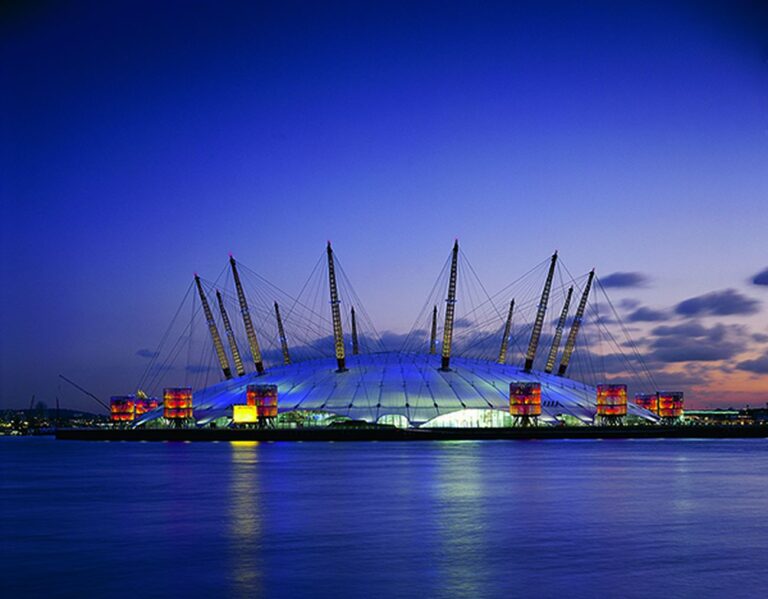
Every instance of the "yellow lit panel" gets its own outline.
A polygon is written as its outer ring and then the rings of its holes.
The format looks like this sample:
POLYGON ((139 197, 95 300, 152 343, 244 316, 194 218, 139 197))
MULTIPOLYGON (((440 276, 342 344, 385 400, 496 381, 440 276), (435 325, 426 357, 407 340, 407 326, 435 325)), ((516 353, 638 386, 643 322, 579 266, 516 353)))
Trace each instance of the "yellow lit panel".
POLYGON ((245 424, 256 423, 258 420, 258 408, 254 405, 233 405, 233 422, 236 424, 245 424))

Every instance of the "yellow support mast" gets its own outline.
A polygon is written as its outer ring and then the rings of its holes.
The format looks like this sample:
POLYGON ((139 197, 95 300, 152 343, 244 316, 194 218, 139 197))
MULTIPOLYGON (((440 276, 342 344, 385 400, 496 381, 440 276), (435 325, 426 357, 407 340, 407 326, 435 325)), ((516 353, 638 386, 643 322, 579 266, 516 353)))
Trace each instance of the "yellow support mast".
POLYGON ((443 339, 441 359, 441 366, 439 370, 444 371, 450 371, 450 362, 454 321, 456 297, 457 272, 458 254, 459 248, 457 239, 452 250, 451 264, 448 291, 448 296, 446 300, 446 309, 445 324, 443 334, 443 339))
POLYGON ((356 314, 353 306, 351 309, 351 323, 352 345, 352 355, 359 355, 359 346, 357 329, 356 320, 356 314))
POLYGON ((529 373, 533 366, 544 322, 553 278, 557 259, 557 251, 552 256, 548 274, 539 304, 526 356, 524 371, 529 373))
POLYGON ((343 339, 343 334, 340 310, 340 302, 338 294, 335 272, 333 252, 330 241, 327 243, 327 252, 329 283, 330 297, 333 327, 335 351, 337 362, 337 372, 342 373, 347 371, 345 360, 345 351, 343 339))
POLYGON ((515 301, 513 298, 510 303, 502 340, 498 358, 497 361, 498 364, 505 364, 508 351, 508 345, 511 329, 512 318, 514 309, 515 301))
POLYGON ((205 316, 219 362, 225 378, 232 379, 232 374, 228 358, 224 349, 222 341, 206 296, 203 290, 199 276, 196 273, 194 277, 203 308, 205 316))
POLYGON ((545 368, 545 373, 550 374, 552 373, 562 337, 563 330, 566 322, 573 291, 573 285, 569 289, 557 324, 555 333, 550 351, 545 368))
POLYGON ((230 255, 230 263, 237 292, 239 303, 249 345, 254 362, 255 367, 258 375, 262 375, 265 371, 262 355, 248 306, 239 275, 234 257, 230 255))
POLYGON ((564 376, 575 348, 576 338, 582 322, 587 302, 588 297, 595 274, 594 268, 589 274, 585 288, 582 294, 578 308, 572 325, 569 334, 558 371, 558 376, 564 376))
POLYGON ((226 311, 220 291, 216 290, 217 299, 225 331, 230 347, 235 367, 238 377, 244 376, 245 372, 241 356, 228 315, 226 311))
POLYGON ((284 365, 289 365, 291 361, 286 337, 280 312, 278 303, 274 301, 274 307, 277 321, 278 333, 280 339, 284 365))
POLYGON ((435 354, 436 352, 437 321, 437 306, 434 306, 432 314, 431 331, 430 339, 429 354, 435 354))

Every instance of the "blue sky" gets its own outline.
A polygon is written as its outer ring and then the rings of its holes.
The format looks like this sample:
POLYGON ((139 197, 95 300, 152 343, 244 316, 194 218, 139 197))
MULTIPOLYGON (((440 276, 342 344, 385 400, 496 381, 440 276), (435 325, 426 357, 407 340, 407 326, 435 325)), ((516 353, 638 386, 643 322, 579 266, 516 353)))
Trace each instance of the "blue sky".
MULTIPOLYGON (((718 373, 699 392, 710 402, 718 384, 753 402, 768 392, 767 348, 752 336, 768 334, 764 308, 768 287, 750 283, 768 264, 765 239, 768 183, 768 21, 757 3, 563 3, 235 3, 75 2, 66 6, 42 3, 7 11, 2 20, 2 316, 0 406, 24 405, 33 392, 50 402, 58 372, 69 373, 102 396, 130 390, 143 366, 138 349, 154 346, 195 270, 213 279, 231 253, 290 293, 297 293, 328 238, 332 240, 379 330, 407 332, 456 236, 489 289, 499 289, 558 248, 571 270, 642 273, 642 285, 616 287, 615 298, 658 311, 674 326, 683 318, 709 328, 726 325, 740 351, 718 362, 693 360, 681 367, 718 373), (674 309, 681 301, 727 290, 758 302, 755 312, 682 314, 674 309), (747 371, 737 365, 764 359, 766 368, 747 371)), ((660 337, 648 320, 638 331, 650 352, 660 337)))

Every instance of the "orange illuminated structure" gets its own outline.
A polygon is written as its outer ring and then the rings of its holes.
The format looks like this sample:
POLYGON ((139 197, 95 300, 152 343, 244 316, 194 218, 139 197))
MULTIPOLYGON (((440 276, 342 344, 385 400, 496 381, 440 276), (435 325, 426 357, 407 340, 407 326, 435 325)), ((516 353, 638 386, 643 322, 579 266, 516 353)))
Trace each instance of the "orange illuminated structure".
POLYGON ((596 414, 599 419, 605 423, 616 424, 620 423, 622 418, 626 416, 628 408, 627 403, 627 386, 623 384, 597 384, 596 407, 596 414))
POLYGON ((634 401, 637 406, 644 409, 656 414, 658 413, 658 399, 657 394, 636 393, 634 397, 634 401))
POLYGON ((658 414, 663 420, 670 421, 680 418, 683 414, 683 392, 660 392, 657 394, 658 400, 658 414))
POLYGON ((133 396, 113 396, 110 400, 110 418, 113 423, 122 423, 131 422, 134 420, 136 413, 136 404, 133 396))
POLYGON ((160 404, 158 398, 152 397, 137 397, 135 401, 135 412, 136 416, 142 415, 148 412, 157 408, 160 404))
POLYGON ((275 418, 278 413, 278 390, 277 385, 271 384, 252 384, 247 386, 246 395, 246 405, 255 407, 259 423, 263 425, 275 418))
POLYGON ((192 388, 165 388, 163 393, 164 413, 165 418, 174 423, 175 426, 180 427, 184 421, 193 418, 193 399, 192 388))
POLYGON ((515 422, 525 426, 535 422, 542 412, 541 395, 541 384, 537 382, 511 382, 509 388, 509 406, 510 414, 515 418, 515 422))

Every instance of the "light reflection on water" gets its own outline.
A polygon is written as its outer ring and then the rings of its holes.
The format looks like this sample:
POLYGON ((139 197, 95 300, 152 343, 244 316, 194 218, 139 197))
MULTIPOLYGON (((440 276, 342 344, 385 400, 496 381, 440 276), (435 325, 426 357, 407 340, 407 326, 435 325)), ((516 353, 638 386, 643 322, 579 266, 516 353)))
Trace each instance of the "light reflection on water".
POLYGON ((261 596, 263 591, 261 570, 263 566, 260 554, 262 513, 258 505, 260 493, 259 486, 258 442, 236 441, 230 443, 232 454, 232 467, 228 506, 230 526, 232 583, 237 597, 261 596))
POLYGON ((483 541, 488 523, 483 508, 483 482, 478 462, 477 447, 469 445, 465 448, 469 453, 447 452, 437 456, 438 469, 435 484, 435 499, 438 537, 441 548, 437 562, 439 586, 438 593, 445 597, 476 597, 482 595, 482 581, 477 578, 481 573, 475 566, 476 561, 485 559, 483 541))
POLYGON ((221 443, 213 444, 56 442, 48 438, 0 439, 0 586, 3 596, 98 597, 172 596, 399 597, 534 597, 763 596, 768 550, 768 440, 379 443, 221 443))

